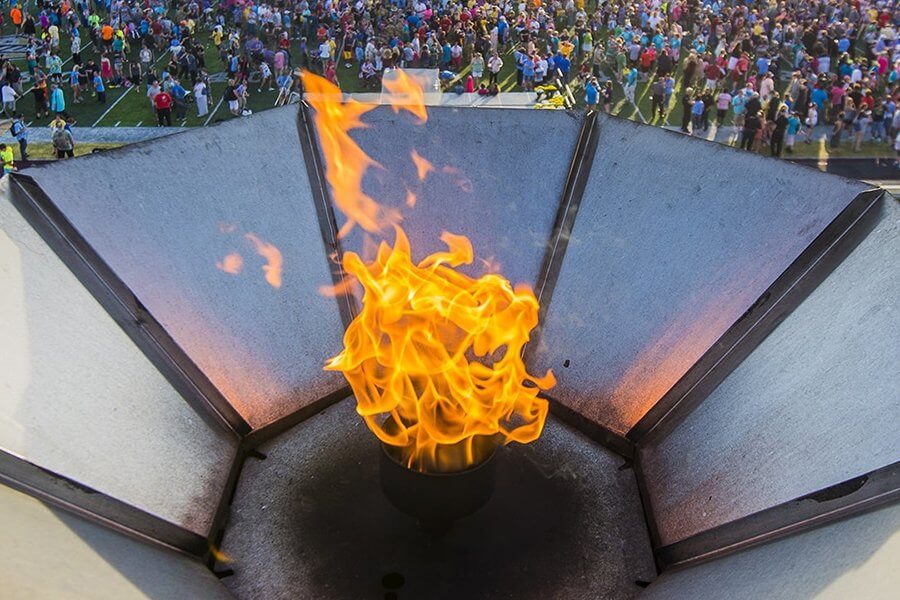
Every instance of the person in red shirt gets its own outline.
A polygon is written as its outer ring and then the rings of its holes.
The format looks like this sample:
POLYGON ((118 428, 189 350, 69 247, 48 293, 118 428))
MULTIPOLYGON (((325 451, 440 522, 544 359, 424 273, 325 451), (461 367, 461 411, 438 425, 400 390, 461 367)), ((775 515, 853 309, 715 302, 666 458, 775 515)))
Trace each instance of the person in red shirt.
POLYGON ((158 122, 158 126, 163 126, 164 122, 167 126, 172 126, 171 113, 171 109, 173 102, 172 96, 167 91, 160 91, 154 98, 154 104, 157 114, 158 122))
POLYGON ((639 58, 642 75, 642 79, 646 81, 648 74, 652 69, 656 56, 656 52, 654 47, 650 46, 642 52, 639 58))
POLYGON ((704 74, 706 78, 706 85, 705 89, 712 91, 716 89, 718 80, 722 74, 722 68, 714 61, 710 61, 704 70, 704 74))

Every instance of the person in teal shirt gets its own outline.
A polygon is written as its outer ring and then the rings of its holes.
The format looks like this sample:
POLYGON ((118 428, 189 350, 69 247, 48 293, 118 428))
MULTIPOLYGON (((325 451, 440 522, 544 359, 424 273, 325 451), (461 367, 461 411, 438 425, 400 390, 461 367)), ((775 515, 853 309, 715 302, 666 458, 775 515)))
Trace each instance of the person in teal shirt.
POLYGON ((788 154, 793 154, 793 148, 796 138, 801 126, 801 120, 796 112, 791 112, 788 121, 786 129, 785 145, 785 149, 788 154))
POLYGON ((64 95, 63 91, 57 83, 51 84, 50 105, 50 110, 55 113, 58 114, 65 112, 66 107, 64 95))

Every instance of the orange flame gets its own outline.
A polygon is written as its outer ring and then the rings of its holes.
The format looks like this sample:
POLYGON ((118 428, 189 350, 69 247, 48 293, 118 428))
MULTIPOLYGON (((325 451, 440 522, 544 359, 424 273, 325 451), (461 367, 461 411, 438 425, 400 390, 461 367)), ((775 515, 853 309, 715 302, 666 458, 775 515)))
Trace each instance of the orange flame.
MULTIPOLYGON (((335 107, 340 98, 321 77, 305 74, 306 88, 318 94, 311 98, 326 164, 326 174, 337 204, 349 220, 374 233, 391 223, 396 235, 393 247, 383 240, 369 264, 353 251, 344 253, 342 267, 363 287, 362 309, 345 332, 343 351, 326 363, 325 370, 342 371, 356 395, 358 412, 375 435, 408 467, 423 471, 444 472, 461 470, 480 462, 498 443, 531 442, 541 434, 548 410, 547 402, 537 395, 556 384, 552 371, 538 379, 527 372, 521 352, 538 320, 539 304, 528 286, 513 287, 501 275, 487 274, 475 279, 455 270, 474 261, 473 247, 467 237, 444 232, 441 238, 448 247, 414 264, 409 240, 394 217, 355 186, 360 186, 367 169, 375 164, 346 133, 360 124, 359 117, 371 108, 352 102, 335 107)), ((398 96, 390 102, 426 120, 425 110, 422 93, 384 85, 398 96)), ((407 86, 413 81, 400 71, 396 80, 407 86)), ((346 283, 322 291, 347 291, 346 283)))
POLYGON ((262 267, 267 282, 276 289, 281 287, 282 283, 282 266, 283 262, 282 255, 278 248, 272 244, 262 241, 254 233, 246 233, 244 237, 252 243, 257 253, 267 261, 267 264, 262 267))
POLYGON ((420 181, 424 181, 429 173, 435 171, 433 164, 423 157, 414 149, 411 152, 411 158, 416 168, 418 177, 420 181))
POLYGON ((399 113, 402 108, 419 117, 420 123, 425 123, 427 119, 427 112, 424 102, 424 91, 421 86, 400 68, 390 72, 390 76, 383 78, 383 86, 390 94, 388 101, 392 105, 394 112, 399 113))
POLYGON ((232 253, 224 257, 224 259, 220 262, 216 262, 216 267, 226 273, 236 275, 240 273, 243 265, 243 259, 240 254, 232 253))

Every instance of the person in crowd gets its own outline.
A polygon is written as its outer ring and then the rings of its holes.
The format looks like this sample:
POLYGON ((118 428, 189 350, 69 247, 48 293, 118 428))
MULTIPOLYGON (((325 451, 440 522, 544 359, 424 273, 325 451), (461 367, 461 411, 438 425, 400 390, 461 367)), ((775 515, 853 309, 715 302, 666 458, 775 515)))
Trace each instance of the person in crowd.
POLYGON ((172 126, 171 111, 173 103, 173 97, 169 92, 163 89, 161 90, 154 96, 153 101, 157 116, 157 126, 172 126))
POLYGON ((741 135, 740 145, 741 149, 752 151, 758 135, 762 128, 761 120, 758 112, 748 112, 745 117, 741 135))
POLYGON ((3 112, 6 117, 9 118, 13 117, 16 113, 16 102, 20 95, 15 89, 10 81, 7 80, 2 83, 2 88, 0 88, 0 97, 2 97, 3 112))
POLYGON ((56 158, 61 159, 70 158, 74 157, 75 141, 71 129, 65 126, 65 122, 61 118, 57 117, 51 126, 51 139, 56 158))
POLYGON ((59 83, 53 82, 50 87, 51 87, 49 102, 49 107, 51 112, 58 115, 64 114, 66 109, 66 105, 64 93, 59 83))
POLYGON ((197 110, 198 119, 204 117, 209 113, 208 90, 207 85, 203 79, 199 79, 193 86, 193 95, 197 110))
POLYGON ((784 144, 784 139, 788 128, 789 120, 787 113, 787 106, 783 104, 779 106, 772 122, 772 130, 770 136, 770 148, 771 156, 776 157, 780 157, 782 153, 784 144))
POLYGON ((596 110, 599 104, 600 90, 596 78, 591 77, 585 86, 585 103, 589 111, 596 110))
POLYGON ((20 157, 23 161, 28 159, 28 153, 27 149, 28 145, 28 127, 24 119, 24 115, 21 113, 17 113, 11 123, 9 133, 18 141, 20 153, 20 157))
POLYGON ((14 154, 12 149, 13 148, 4 143, 0 143, 0 161, 2 161, 3 169, 3 176, 15 170, 14 159, 14 154))
MULTIPOLYGON (((442 0, 331 2, 320 0, 199 1, 195 0, 113 0, 109 2, 25 3, 17 0, 6 9, 13 28, 31 42, 24 57, 33 85, 23 90, 9 60, 0 58, 0 80, 9 81, 20 97, 32 91, 36 119, 48 117, 52 82, 72 95, 73 111, 85 89, 105 104, 106 87, 139 87, 131 94, 154 90, 143 110, 149 118, 158 89, 172 94, 175 80, 191 91, 205 71, 227 80, 224 116, 245 113, 249 81, 274 104, 289 102, 301 84, 292 71, 299 66, 323 74, 349 92, 379 90, 383 71, 397 67, 435 69, 452 72, 462 90, 479 90, 486 76, 485 91, 522 91, 545 84, 567 86, 580 105, 593 109, 601 102, 607 110, 666 126, 669 118, 686 132, 698 100, 704 104, 697 133, 715 119, 717 136, 729 123, 745 139, 746 120, 753 115, 763 125, 752 132, 771 146, 781 103, 800 119, 804 139, 827 135, 822 123, 836 124, 828 143, 838 148, 846 131, 854 148, 858 139, 886 146, 896 135, 896 105, 900 97, 900 33, 896 2, 881 0, 796 0, 764 3, 757 0, 639 0, 550 0, 523 2, 442 0), (588 86, 598 92, 599 103, 588 106, 588 86), (153 69, 165 69, 169 80, 153 69)), ((202 112, 218 109, 208 101, 202 112)))

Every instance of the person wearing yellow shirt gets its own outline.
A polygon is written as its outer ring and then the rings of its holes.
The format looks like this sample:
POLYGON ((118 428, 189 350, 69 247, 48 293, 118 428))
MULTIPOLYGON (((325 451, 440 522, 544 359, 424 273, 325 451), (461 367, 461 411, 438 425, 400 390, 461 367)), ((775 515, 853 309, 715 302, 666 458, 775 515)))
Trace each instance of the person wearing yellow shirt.
POLYGON ((3 173, 6 174, 15 170, 14 161, 14 154, 11 147, 4 143, 0 143, 0 160, 2 160, 3 166, 3 173))

